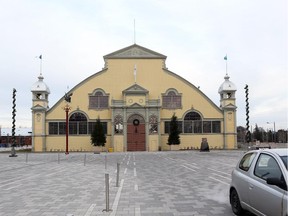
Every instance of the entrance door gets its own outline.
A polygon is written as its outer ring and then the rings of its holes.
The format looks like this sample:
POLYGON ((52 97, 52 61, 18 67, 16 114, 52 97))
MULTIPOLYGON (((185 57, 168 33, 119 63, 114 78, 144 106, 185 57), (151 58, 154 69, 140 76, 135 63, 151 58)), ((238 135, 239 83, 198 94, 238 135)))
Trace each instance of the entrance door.
POLYGON ((143 118, 139 115, 134 115, 130 117, 127 122, 127 151, 146 151, 145 138, 145 122, 143 118))

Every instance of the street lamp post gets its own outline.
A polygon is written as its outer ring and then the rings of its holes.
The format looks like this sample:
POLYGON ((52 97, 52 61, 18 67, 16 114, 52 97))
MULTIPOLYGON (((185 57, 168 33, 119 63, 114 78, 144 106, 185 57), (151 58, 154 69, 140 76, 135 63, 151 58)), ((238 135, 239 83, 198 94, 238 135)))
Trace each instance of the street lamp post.
POLYGON ((65 107, 63 108, 66 114, 66 149, 65 153, 66 155, 69 154, 68 145, 68 139, 69 125, 68 114, 71 108, 68 103, 67 103, 65 107))
POLYGON ((65 153, 66 155, 69 154, 68 145, 68 139, 69 127, 68 114, 71 109, 71 106, 70 108, 69 103, 71 103, 71 97, 73 94, 74 93, 67 94, 69 93, 65 93, 64 98, 64 99, 66 102, 66 104, 64 108, 63 108, 66 114, 66 149, 65 153))
MULTIPOLYGON (((276 142, 276 135, 275 126, 275 122, 273 122, 273 128, 274 127, 273 129, 272 140, 275 144, 276 142)), ((272 123, 268 122, 266 123, 268 124, 272 124, 272 123)))

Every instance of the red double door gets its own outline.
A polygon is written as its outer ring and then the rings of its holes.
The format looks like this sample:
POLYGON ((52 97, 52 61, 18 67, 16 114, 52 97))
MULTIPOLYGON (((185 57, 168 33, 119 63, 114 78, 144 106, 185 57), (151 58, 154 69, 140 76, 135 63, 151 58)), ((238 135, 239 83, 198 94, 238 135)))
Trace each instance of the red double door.
POLYGON ((135 119, 133 122, 127 124, 127 151, 146 151, 145 136, 145 123, 141 123, 141 121, 136 121, 136 125, 135 123, 135 119))

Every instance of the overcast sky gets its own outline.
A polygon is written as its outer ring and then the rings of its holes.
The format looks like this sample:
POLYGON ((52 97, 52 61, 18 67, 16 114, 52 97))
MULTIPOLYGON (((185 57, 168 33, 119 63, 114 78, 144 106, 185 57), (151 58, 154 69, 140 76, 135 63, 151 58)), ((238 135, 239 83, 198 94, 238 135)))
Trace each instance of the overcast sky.
POLYGON ((226 69, 224 55, 228 56, 228 72, 230 79, 237 87, 236 98, 237 108, 237 125, 246 126, 245 108, 246 110, 244 85, 249 85, 250 125, 272 129, 275 121, 276 130, 288 128, 287 121, 288 99, 287 57, 288 19, 287 0, 137 0, 4 0, 0 0, 0 68, 1 74, 0 97, 0 125, 4 128, 12 127, 12 90, 16 87, 16 127, 31 128, 31 114, 32 98, 31 87, 38 79, 40 69, 39 54, 43 55, 42 70, 44 81, 50 88, 49 102, 50 108, 62 97, 69 87, 70 89, 89 76, 101 70, 104 66, 103 56, 133 44, 135 39, 137 44, 167 56, 166 65, 169 70, 181 76, 202 90, 215 104, 219 106, 219 98, 218 89, 224 80, 226 69), (136 24, 134 33, 134 19, 136 24))

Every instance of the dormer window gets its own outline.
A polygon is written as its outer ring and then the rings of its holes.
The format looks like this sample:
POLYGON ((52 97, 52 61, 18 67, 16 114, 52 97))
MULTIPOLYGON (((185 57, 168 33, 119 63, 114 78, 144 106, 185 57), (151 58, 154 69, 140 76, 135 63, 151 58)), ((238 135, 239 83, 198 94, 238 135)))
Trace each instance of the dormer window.
POLYGON ((89 97, 89 108, 92 109, 107 109, 108 107, 108 105, 109 95, 105 94, 105 92, 103 90, 97 89, 89 97))

